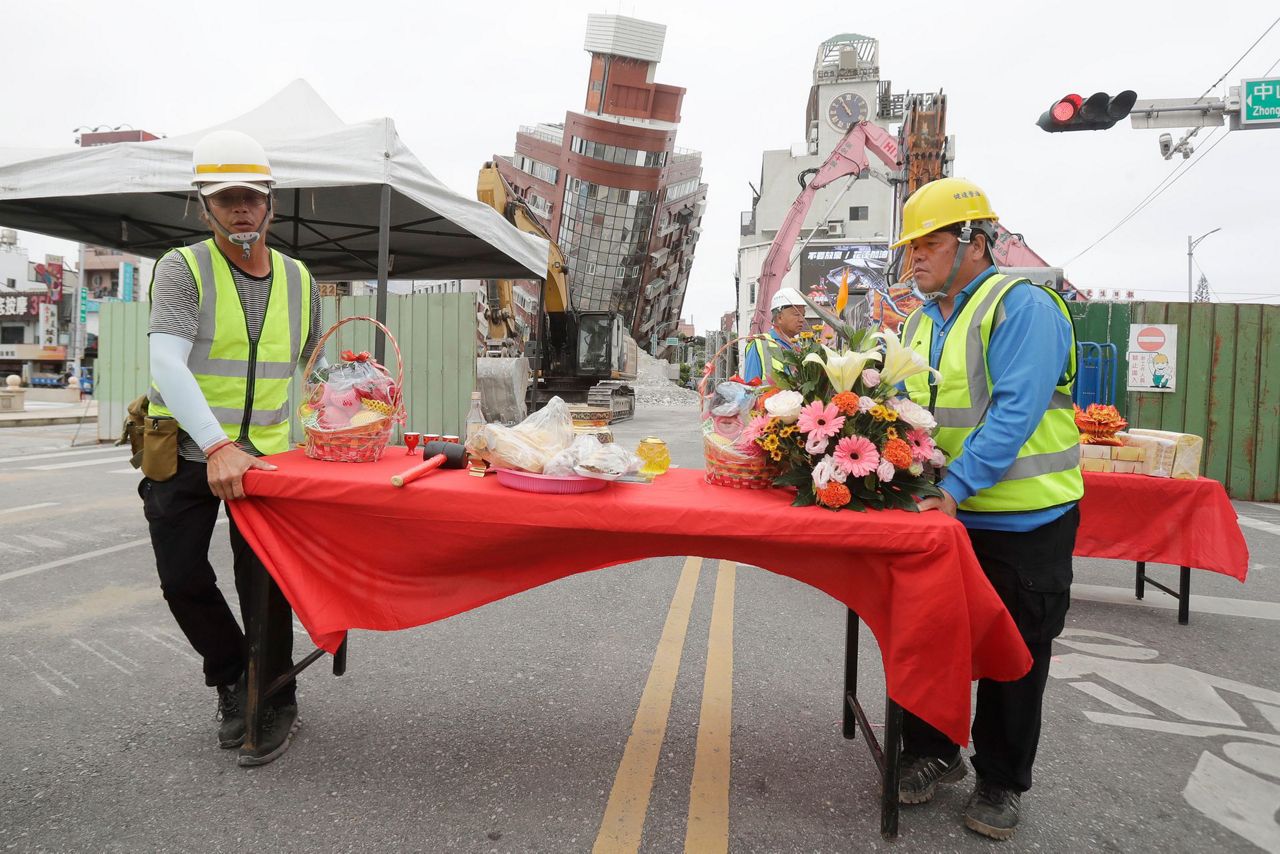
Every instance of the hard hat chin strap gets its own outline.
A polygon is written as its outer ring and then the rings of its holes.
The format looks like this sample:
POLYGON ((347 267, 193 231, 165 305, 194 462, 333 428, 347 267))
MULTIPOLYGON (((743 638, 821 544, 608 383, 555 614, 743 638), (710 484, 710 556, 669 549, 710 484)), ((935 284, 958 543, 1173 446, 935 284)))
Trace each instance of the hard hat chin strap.
POLYGON ((973 231, 970 221, 966 221, 960 233, 953 263, 949 274, 942 287, 935 298, 940 298, 948 294, 954 282, 959 269, 963 261, 964 252, 971 242, 973 231))
POLYGON ((248 261, 251 256, 251 246, 261 239, 262 231, 272 214, 273 206, 272 194, 268 194, 266 210, 256 229, 249 232, 233 233, 224 227, 209 208, 207 198, 201 194, 201 203, 208 219, 213 225, 214 229, 230 242, 241 247, 244 261, 248 261))

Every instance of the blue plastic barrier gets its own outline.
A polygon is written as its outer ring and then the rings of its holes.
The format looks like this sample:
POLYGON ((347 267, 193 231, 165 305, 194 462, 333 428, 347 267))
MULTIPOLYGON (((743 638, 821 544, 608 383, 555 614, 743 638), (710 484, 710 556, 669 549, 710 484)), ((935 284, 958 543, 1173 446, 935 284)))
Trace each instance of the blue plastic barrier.
POLYGON ((1078 342, 1077 349, 1077 374, 1073 389, 1073 401, 1083 409, 1092 404, 1113 404, 1115 399, 1117 362, 1118 358, 1116 346, 1112 343, 1078 342))

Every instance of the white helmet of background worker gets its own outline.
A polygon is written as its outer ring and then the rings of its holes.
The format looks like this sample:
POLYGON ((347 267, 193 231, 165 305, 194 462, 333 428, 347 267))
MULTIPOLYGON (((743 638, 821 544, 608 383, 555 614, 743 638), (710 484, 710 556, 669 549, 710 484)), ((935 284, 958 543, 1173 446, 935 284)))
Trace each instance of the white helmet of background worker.
POLYGON ((781 288, 772 298, 770 306, 771 312, 790 306, 798 306, 803 309, 807 306, 804 298, 796 289, 788 287, 781 288))
POLYGON ((263 229, 272 216, 271 201, 271 187, 275 182, 271 167, 263 148, 257 141, 243 132, 231 130, 213 131, 199 140, 193 148, 193 185, 199 192, 201 203, 209 222, 230 241, 242 247, 246 258, 250 255, 250 246, 261 238, 263 229), (245 188, 267 196, 267 206, 262 220, 254 231, 230 233, 208 208, 208 198, 230 188, 245 188))

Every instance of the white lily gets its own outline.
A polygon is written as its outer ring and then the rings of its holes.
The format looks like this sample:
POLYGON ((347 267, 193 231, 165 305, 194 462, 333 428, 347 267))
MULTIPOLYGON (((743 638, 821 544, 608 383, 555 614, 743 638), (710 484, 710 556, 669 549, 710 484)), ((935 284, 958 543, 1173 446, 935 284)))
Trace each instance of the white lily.
POLYGON ((826 356, 826 362, 817 353, 811 353, 805 357, 804 362, 815 362, 822 365, 830 381, 836 392, 849 392, 869 361, 880 361, 881 356, 877 350, 837 352, 823 345, 826 356))
POLYGON ((882 383, 895 386, 907 378, 926 371, 932 374, 939 383, 942 378, 941 374, 930 366, 925 358, 911 349, 903 346, 895 335, 883 333, 875 333, 873 337, 880 339, 884 342, 885 350, 883 366, 880 371, 882 383))

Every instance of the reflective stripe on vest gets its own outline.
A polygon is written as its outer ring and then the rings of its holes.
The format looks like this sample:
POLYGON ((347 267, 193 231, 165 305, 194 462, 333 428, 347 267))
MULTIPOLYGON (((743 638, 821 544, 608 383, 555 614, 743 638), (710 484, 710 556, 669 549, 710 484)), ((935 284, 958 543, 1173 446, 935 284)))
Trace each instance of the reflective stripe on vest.
POLYGON ((754 348, 760 360, 763 380, 769 384, 773 384, 774 373, 785 373, 787 367, 780 357, 782 348, 774 338, 766 333, 767 339, 757 338, 751 342, 750 347, 754 348))
MULTIPOLYGON (((246 316, 228 262, 211 240, 176 250, 191 269, 200 299, 196 337, 187 362, 205 398, 228 439, 246 439, 263 455, 288 450, 289 414, 288 392, 310 324, 310 274, 302 263, 271 249, 272 283, 257 344, 249 339, 246 316)), ((149 394, 152 414, 172 417, 158 388, 152 383, 149 394)))
MULTIPOLYGON (((930 408, 938 422, 936 441, 952 461, 962 453, 965 439, 985 421, 993 386, 985 356, 992 333, 1004 321, 1003 297, 1016 285, 1035 286, 1025 280, 997 273, 982 281, 962 306, 943 345, 939 368, 943 377, 941 386, 930 386, 928 374, 920 374, 904 382, 912 401, 930 408)), ((1074 329, 1069 311, 1059 295, 1048 290, 1073 330, 1066 381, 1056 387, 1043 417, 1000 482, 961 503, 960 508, 972 512, 1025 512, 1077 501, 1083 493, 1083 482, 1079 470, 1079 434, 1075 424, 1070 390, 1077 369, 1074 329)), ((934 335, 934 321, 919 308, 903 324, 902 343, 929 359, 934 335)))

